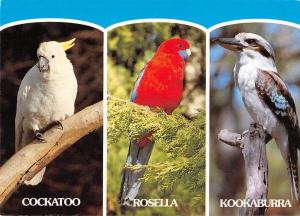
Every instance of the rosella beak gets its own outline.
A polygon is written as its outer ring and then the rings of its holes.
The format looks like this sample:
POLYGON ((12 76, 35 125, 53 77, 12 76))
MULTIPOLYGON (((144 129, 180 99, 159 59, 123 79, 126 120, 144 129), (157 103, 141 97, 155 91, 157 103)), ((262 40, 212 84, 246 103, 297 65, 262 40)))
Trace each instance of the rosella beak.
POLYGON ((188 58, 191 54, 191 50, 189 49, 184 49, 186 50, 181 50, 179 51, 179 55, 185 60, 189 59, 188 58))

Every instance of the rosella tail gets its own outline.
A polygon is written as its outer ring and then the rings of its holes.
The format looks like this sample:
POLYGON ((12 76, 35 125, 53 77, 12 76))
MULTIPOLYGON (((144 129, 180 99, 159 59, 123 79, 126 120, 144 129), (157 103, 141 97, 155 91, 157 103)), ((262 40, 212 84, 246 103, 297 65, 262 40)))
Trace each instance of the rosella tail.
POLYGON ((145 171, 145 169, 144 165, 147 165, 153 148, 153 142, 148 142, 145 146, 141 147, 140 146, 136 141, 132 141, 131 140, 128 154, 127 159, 123 173, 121 186, 119 198, 119 201, 121 205, 131 205, 133 200, 137 195, 139 191, 139 189, 141 185, 141 181, 140 179, 143 175, 145 171), (142 166, 143 167, 138 167, 138 166, 142 166), (137 167, 132 167, 135 166, 137 167))

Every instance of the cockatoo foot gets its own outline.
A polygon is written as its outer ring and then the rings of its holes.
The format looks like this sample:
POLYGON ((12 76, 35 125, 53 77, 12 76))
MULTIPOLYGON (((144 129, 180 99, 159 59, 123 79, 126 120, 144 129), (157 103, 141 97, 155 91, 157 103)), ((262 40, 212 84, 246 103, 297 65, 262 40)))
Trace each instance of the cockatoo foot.
POLYGON ((46 143, 45 137, 44 139, 42 132, 41 134, 41 132, 37 130, 37 131, 34 132, 35 136, 35 139, 40 140, 38 141, 46 143))
POLYGON ((54 123, 57 127, 58 126, 59 129, 63 130, 63 126, 61 122, 57 120, 58 121, 54 121, 54 123))
POLYGON ((41 130, 39 131, 43 133, 52 128, 56 126, 60 129, 63 130, 63 126, 61 122, 57 120, 54 121, 50 123, 45 127, 41 130))

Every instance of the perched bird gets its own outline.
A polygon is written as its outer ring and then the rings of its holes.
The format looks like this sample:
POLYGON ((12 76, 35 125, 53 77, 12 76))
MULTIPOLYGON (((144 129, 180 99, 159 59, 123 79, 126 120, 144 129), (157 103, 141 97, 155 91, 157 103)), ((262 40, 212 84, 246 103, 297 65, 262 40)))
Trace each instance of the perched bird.
MULTIPOLYGON (((74 44, 75 39, 60 43, 55 41, 45 42, 41 43, 37 51, 38 63, 31 68, 26 74, 22 81, 18 91, 17 100, 17 107, 15 121, 15 147, 16 151, 28 144, 36 138, 40 140, 44 140, 42 133, 50 127, 59 122, 74 114, 74 105, 77 92, 77 81, 73 70, 73 66, 67 57, 65 51, 71 48, 74 44)), ((36 185, 40 183, 45 171, 45 167, 29 181, 25 181, 25 185, 36 185)))
POLYGON ((275 56, 273 48, 265 39, 258 35, 251 33, 239 33, 233 38, 219 38, 212 40, 225 48, 233 51, 238 55, 234 69, 234 78, 236 86, 239 88, 245 106, 253 120, 263 126, 264 128, 275 140, 287 165, 290 179, 292 199, 298 202, 298 185, 297 148, 300 149, 300 137, 299 128, 295 104, 293 99, 287 87, 280 77, 275 64, 275 56))
MULTIPOLYGON (((185 61, 191 53, 188 42, 179 38, 174 38, 165 41, 160 45, 153 57, 145 66, 140 73, 135 84, 131 97, 131 102, 141 105, 153 108, 160 108, 169 114, 180 104, 182 97, 185 61)), ((136 165, 145 165, 148 163, 153 147, 153 142, 149 139, 153 133, 149 132, 139 139, 130 141, 129 151, 122 178, 119 200, 122 205, 131 205, 133 199, 137 196, 141 183, 140 178, 143 176, 145 169, 143 168, 134 171, 129 167, 136 165)))

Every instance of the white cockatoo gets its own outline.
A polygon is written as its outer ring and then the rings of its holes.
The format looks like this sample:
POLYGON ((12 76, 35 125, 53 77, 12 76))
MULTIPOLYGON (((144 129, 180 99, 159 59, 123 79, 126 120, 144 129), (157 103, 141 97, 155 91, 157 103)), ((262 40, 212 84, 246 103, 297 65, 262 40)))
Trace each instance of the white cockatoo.
MULTIPOLYGON (((22 81, 18 91, 17 100, 17 107, 15 121, 15 150, 17 151, 35 139, 43 140, 42 133, 47 129, 55 124, 60 124, 61 121, 74 114, 74 107, 77 91, 77 81, 73 69, 73 65, 67 57, 65 51, 71 48, 74 44, 75 39, 60 43, 55 41, 45 42, 41 43, 37 51, 38 63, 31 68, 26 74, 22 81)), ((25 185, 38 185, 42 180, 45 171, 45 167, 29 181, 25 181, 25 185)))

